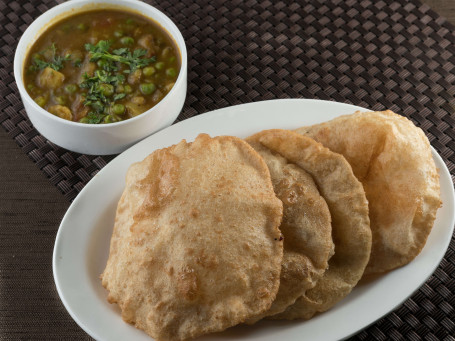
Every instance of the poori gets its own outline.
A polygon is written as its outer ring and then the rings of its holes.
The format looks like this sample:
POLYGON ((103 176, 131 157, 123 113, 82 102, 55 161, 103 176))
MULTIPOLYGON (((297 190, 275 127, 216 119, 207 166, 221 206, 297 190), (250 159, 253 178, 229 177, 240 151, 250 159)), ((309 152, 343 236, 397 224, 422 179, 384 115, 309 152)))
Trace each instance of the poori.
POLYGON ((342 154, 350 164, 356 176, 364 186, 369 205, 373 242, 370 260, 365 273, 380 273, 405 265, 415 258, 423 248, 434 223, 437 211, 441 204, 440 193, 439 176, 431 154, 430 144, 423 131, 406 118, 387 110, 382 112, 357 112, 351 115, 345 115, 324 123, 298 129, 297 132, 313 138, 334 152, 342 154))
POLYGON ((314 287, 328 267, 328 260, 333 254, 332 230, 330 213, 326 202, 321 196, 317 187, 311 176, 303 169, 296 164, 289 161, 284 157, 273 152, 258 141, 260 134, 245 139, 263 158, 269 168, 274 189, 277 196, 283 203, 283 218, 280 229, 284 237, 284 250, 280 281, 280 285, 277 296, 270 309, 246 322, 251 323, 264 317, 282 312, 307 290, 314 287))
POLYGON ((108 302, 119 304, 123 319, 159 340, 182 340, 225 329, 242 322, 269 309, 278 291, 283 249, 279 227, 282 216, 282 202, 275 196, 268 168, 261 157, 244 141, 235 137, 216 137, 200 134, 193 143, 182 142, 171 147, 155 151, 144 160, 131 166, 126 177, 126 186, 118 205, 107 265, 101 277, 103 286, 109 291, 108 302))
POLYGON ((310 138, 291 131, 274 129, 260 132, 252 138, 273 152, 280 155, 303 169, 311 175, 328 206, 332 221, 332 236, 335 247, 335 253, 330 259, 328 268, 317 282, 314 288, 308 290, 292 305, 283 312, 270 317, 276 319, 282 319, 311 318, 315 313, 326 311, 351 292, 362 276, 369 259, 371 248, 371 233, 368 212, 368 205, 362 185, 355 177, 350 166, 343 156, 332 151, 310 138))

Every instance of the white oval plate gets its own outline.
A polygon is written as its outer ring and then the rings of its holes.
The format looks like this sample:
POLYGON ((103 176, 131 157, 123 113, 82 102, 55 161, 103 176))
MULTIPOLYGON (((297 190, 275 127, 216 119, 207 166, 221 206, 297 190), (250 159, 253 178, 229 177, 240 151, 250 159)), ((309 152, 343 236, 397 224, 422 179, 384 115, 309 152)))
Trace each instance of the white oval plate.
MULTIPOLYGON (((104 269, 107 260, 116 207, 124 187, 124 181, 127 169, 134 162, 142 160, 154 150, 176 144, 182 139, 193 140, 200 133, 207 133, 212 136, 223 135, 233 135, 243 138, 264 129, 275 128, 294 129, 301 126, 326 121, 343 114, 350 114, 357 110, 366 111, 366 109, 334 102, 300 99, 288 99, 253 103, 224 108, 177 123, 143 140, 115 158, 88 183, 73 202, 63 219, 56 238, 53 257, 53 271, 57 290, 67 310, 80 327, 97 340, 152 340, 147 334, 122 321, 118 307, 107 302, 107 293, 100 283, 99 276, 104 269)), ((314 341, 321 340, 325 341, 345 338, 359 331, 391 311, 418 289, 434 271, 443 257, 451 239, 454 225, 454 193, 450 173, 440 156, 433 149, 433 155, 441 177, 441 191, 443 206, 439 209, 434 227, 423 250, 413 262, 367 283, 359 284, 351 294, 330 310, 308 321, 260 321, 256 326, 236 326, 224 332, 206 336, 200 339, 209 340, 243 339, 254 340, 299 340, 303 338, 314 341)))

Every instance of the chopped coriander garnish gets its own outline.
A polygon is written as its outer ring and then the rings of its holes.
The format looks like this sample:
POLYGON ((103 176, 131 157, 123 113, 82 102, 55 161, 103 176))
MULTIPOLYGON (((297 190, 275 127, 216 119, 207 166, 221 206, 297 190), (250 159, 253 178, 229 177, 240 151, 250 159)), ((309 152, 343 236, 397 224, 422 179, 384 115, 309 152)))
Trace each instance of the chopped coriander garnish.
POLYGON ((120 63, 128 65, 131 71, 135 71, 136 69, 145 67, 151 63, 156 61, 156 57, 154 56, 150 58, 143 58, 148 52, 144 49, 135 49, 132 53, 129 48, 121 48, 113 50, 111 54, 109 51, 111 45, 111 41, 101 40, 96 45, 90 44, 85 44, 85 49, 91 53, 91 61, 96 62, 100 60, 109 62, 102 67, 106 70, 115 71, 119 70, 116 63, 120 63))
POLYGON ((116 101, 124 98, 125 96, 126 98, 126 94, 124 93, 117 93, 119 94, 115 94, 113 98, 113 101, 116 101))
POLYGON ((100 123, 104 118, 106 115, 97 114, 97 113, 90 112, 84 117, 85 119, 83 123, 96 124, 100 123))
POLYGON ((85 44, 85 49, 91 53, 90 62, 96 62, 101 69, 96 70, 93 78, 85 74, 83 80, 79 87, 89 89, 83 105, 89 106, 92 110, 87 116, 91 123, 100 123, 108 113, 108 108, 115 102, 125 97, 126 93, 120 93, 114 94, 114 88, 125 82, 125 76, 119 71, 122 63, 130 68, 122 72, 128 71, 131 72, 144 67, 155 61, 156 57, 148 58, 143 58, 148 52, 142 49, 136 49, 132 52, 127 48, 121 48, 110 51, 111 41, 101 40, 96 45, 90 44, 85 44))
POLYGON ((67 54, 63 57, 57 55, 57 49, 54 43, 47 50, 50 50, 52 54, 52 57, 50 62, 44 61, 46 60, 41 59, 42 55, 46 50, 41 52, 33 57, 33 61, 32 70, 34 69, 34 71, 38 70, 42 70, 46 68, 47 67, 49 67, 57 71, 58 71, 63 68, 63 62, 71 60, 71 55, 67 54))

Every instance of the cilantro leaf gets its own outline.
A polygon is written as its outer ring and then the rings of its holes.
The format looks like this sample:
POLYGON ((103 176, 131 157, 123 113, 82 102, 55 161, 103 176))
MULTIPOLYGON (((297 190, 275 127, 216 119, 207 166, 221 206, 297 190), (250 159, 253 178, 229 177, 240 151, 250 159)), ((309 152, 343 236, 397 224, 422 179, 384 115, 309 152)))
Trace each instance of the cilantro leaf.
POLYGON ((116 101, 124 98, 125 96, 126 98, 126 94, 124 93, 120 93, 115 95, 114 94, 113 101, 116 101))
POLYGON ((88 43, 84 45, 86 50, 89 51, 94 54, 95 53, 107 53, 111 45, 111 42, 106 40, 101 40, 95 45, 88 43))
POLYGON ((71 60, 71 55, 67 53, 64 57, 57 55, 57 49, 54 42, 49 48, 37 54, 37 56, 33 57, 33 61, 32 70, 36 71, 44 69, 47 67, 49 67, 57 71, 63 68, 63 62, 71 60), (50 50, 52 55, 50 63, 40 58, 48 50, 50 50))
POLYGON ((127 48, 121 48, 114 50, 110 54, 109 49, 112 44, 108 41, 100 40, 96 45, 90 44, 85 44, 85 49, 91 53, 91 58, 90 60, 95 62, 99 60, 103 60, 110 64, 110 69, 108 66, 106 69, 118 70, 114 63, 120 63, 125 64, 129 66, 131 71, 135 71, 136 69, 145 67, 151 63, 156 61, 155 55, 150 58, 140 58, 146 55, 147 51, 143 49, 137 49, 132 52, 127 48))
POLYGON ((90 112, 86 115, 87 119, 87 123, 94 124, 98 124, 103 120, 106 115, 102 115, 98 113, 90 112))
POLYGON ((96 70, 93 76, 84 75, 80 87, 87 89, 87 93, 84 104, 93 110, 87 115, 89 123, 100 123, 108 113, 110 107, 117 101, 126 97, 126 93, 121 93, 113 94, 113 90, 106 93, 106 88, 113 88, 125 82, 125 75, 150 64, 156 61, 156 57, 145 58, 147 51, 143 49, 137 49, 133 51, 126 47, 115 49, 111 51, 111 42, 106 40, 102 40, 95 44, 85 44, 85 48, 90 54, 90 62, 96 62, 101 69, 96 70))

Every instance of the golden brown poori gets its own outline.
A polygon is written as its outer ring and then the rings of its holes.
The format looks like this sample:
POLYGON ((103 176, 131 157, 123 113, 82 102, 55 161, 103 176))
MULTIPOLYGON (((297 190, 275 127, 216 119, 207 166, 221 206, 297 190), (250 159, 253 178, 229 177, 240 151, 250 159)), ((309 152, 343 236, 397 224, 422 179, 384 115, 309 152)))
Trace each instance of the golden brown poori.
POLYGON ((331 217, 327 204, 321 195, 311 175, 299 166, 261 144, 260 139, 261 133, 245 139, 263 158, 269 168, 274 189, 277 196, 283 203, 283 218, 280 229, 284 237, 284 250, 279 289, 277 296, 270 309, 247 322, 252 323, 266 316, 274 315, 283 311, 292 304, 309 289, 313 288, 324 273, 328 267, 328 261, 333 254, 334 248, 332 237, 331 217))
POLYGON ((282 217, 282 203, 274 194, 269 172, 262 158, 244 141, 235 137, 212 137, 200 135, 193 143, 182 142, 171 147, 155 151, 144 160, 131 166, 126 177, 126 186, 118 205, 108 262, 102 276, 102 283, 109 292, 108 301, 120 305, 123 319, 159 340, 182 340, 196 337, 202 334, 223 330, 269 309, 277 293, 283 252, 283 245, 278 227, 282 217))
POLYGON ((407 264, 419 254, 425 244, 434 223, 437 211, 441 204, 440 193, 439 176, 431 154, 430 144, 423 131, 406 118, 387 110, 382 112, 357 112, 352 115, 341 116, 330 121, 308 127, 301 127, 297 132, 313 138, 335 152, 342 154, 352 166, 355 175, 362 182, 369 202, 371 226, 373 237, 372 253, 365 273, 378 273, 390 270, 407 264))
POLYGON ((369 259, 371 248, 371 233, 368 214, 368 205, 362 185, 355 177, 350 166, 342 156, 331 151, 312 139, 292 131, 282 130, 267 130, 254 135, 253 138, 264 146, 302 168, 312 176, 322 196, 326 200, 332 219, 332 236, 335 247, 335 254, 329 259, 329 266, 314 288, 306 291, 304 295, 282 313, 271 317, 277 319, 311 318, 315 313, 326 311, 348 294, 361 278, 369 259))

